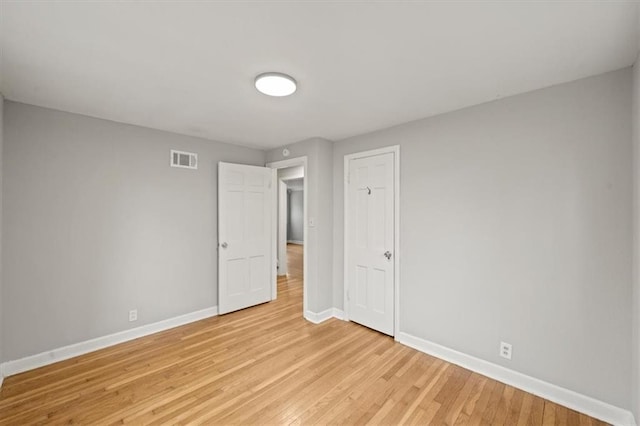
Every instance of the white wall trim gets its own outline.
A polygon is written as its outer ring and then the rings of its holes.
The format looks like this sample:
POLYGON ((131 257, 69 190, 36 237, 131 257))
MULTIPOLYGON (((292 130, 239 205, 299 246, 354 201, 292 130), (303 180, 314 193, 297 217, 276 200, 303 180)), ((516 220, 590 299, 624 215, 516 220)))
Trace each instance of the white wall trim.
POLYGON ((332 308, 332 316, 337 319, 341 320, 345 320, 345 314, 343 310, 336 308, 332 308))
POLYGON ((61 361, 135 339, 207 318, 218 315, 218 306, 212 307, 131 329, 73 344, 16 360, 8 361, 0 364, 0 384, 3 378, 61 361))
POLYGON ((335 318, 340 320, 344 320, 344 313, 342 310, 335 308, 330 308, 318 313, 310 311, 305 311, 304 316, 307 320, 315 324, 319 324, 331 318, 335 318))
POLYGON ((332 308, 328 309, 318 313, 310 311, 305 311, 304 314, 305 319, 315 324, 319 324, 331 318, 332 316, 332 308))
POLYGON ((493 379, 541 397, 574 410, 614 425, 627 426, 635 426, 635 422, 631 412, 585 395, 581 394, 492 363, 457 351, 435 343, 414 336, 400 331, 396 337, 400 343, 493 379))
POLYGON ((348 260, 348 240, 347 236, 348 230, 349 204, 348 200, 349 190, 349 160, 388 153, 394 153, 394 246, 393 251, 394 273, 394 334, 396 341, 400 330, 399 316, 400 308, 399 299, 400 301, 400 200, 400 145, 394 145, 381 148, 349 154, 345 155, 343 168, 344 178, 343 187, 344 195, 344 214, 343 218, 344 230, 344 240, 343 244, 344 256, 344 261, 343 280, 344 284, 343 293, 343 319, 349 320, 349 308, 348 293, 349 287, 348 260))

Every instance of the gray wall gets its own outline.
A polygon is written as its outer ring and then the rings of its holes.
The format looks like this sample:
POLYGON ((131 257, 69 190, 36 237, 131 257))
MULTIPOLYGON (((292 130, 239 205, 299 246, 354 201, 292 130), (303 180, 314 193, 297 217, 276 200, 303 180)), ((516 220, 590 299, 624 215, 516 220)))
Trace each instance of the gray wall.
POLYGON ((287 240, 290 241, 303 242, 303 227, 304 223, 303 210, 303 198, 304 190, 290 190, 288 193, 288 202, 287 207, 288 211, 287 234, 287 240))
POLYGON ((632 112, 633 132, 633 246, 633 286, 632 309, 633 314, 632 327, 632 381, 631 406, 636 422, 640 422, 640 62, 636 61, 633 70, 633 108, 632 112))
MULTIPOLYGON (((288 145, 290 156, 286 158, 308 157, 308 169, 305 175, 307 182, 308 219, 315 219, 315 227, 309 227, 308 237, 305 242, 309 258, 307 263, 308 283, 307 281, 308 307, 312 312, 321 312, 332 307, 332 278, 333 218, 332 202, 333 144, 329 141, 319 138, 315 138, 288 145)), ((267 152, 267 162, 279 161, 284 159, 281 147, 267 152)))
POLYGON ((11 102, 5 102, 4 175, 3 262, 5 345, 3 360, 12 360, 44 351, 217 305, 217 161, 264 165, 265 152, 11 102), (169 167, 169 150, 173 148, 198 153, 199 167, 196 171, 169 167), (138 308, 138 322, 128 322, 128 310, 138 308))
POLYGON ((625 69, 354 137, 334 144, 334 305, 342 308, 343 280, 343 158, 345 154, 396 144, 401 145, 400 215, 400 327, 402 331, 628 409, 631 384, 631 205, 632 178, 631 149, 631 69, 625 69), (498 356, 499 341, 513 343, 513 358, 510 362, 498 356))

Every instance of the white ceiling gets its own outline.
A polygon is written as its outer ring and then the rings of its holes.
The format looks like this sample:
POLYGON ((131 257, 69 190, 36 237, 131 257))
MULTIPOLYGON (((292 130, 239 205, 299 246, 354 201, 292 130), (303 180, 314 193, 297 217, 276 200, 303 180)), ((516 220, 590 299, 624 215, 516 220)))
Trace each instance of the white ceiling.
POLYGON ((2 1, 0 91, 12 100, 243 145, 270 148, 317 136, 334 140, 519 93, 628 66, 634 61, 637 50, 637 15, 635 2, 501 2, 338 2, 104 2, 2 1), (257 92, 252 85, 255 75, 272 70, 288 73, 299 81, 299 90, 290 98, 270 98, 257 92))

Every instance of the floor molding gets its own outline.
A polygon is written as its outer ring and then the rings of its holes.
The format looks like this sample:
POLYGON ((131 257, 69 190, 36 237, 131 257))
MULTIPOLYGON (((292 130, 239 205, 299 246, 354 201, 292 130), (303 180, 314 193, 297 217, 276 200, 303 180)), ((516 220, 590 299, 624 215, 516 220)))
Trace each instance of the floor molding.
POLYGON ((345 315, 343 310, 336 308, 332 308, 332 316, 335 318, 340 320, 344 320, 345 319, 345 315))
POLYGON ((218 315, 218 307, 216 306, 150 324, 81 342, 73 344, 16 360, 8 361, 0 365, 0 385, 3 378, 78 356, 121 343, 200 320, 218 315))
POLYGON ((335 308, 330 308, 320 312, 316 313, 311 311, 306 311, 304 314, 305 319, 315 324, 319 324, 331 318, 336 318, 342 320, 344 319, 344 313, 342 310, 335 308))
POLYGON ((295 240, 287 240, 287 243, 290 244, 300 245, 304 245, 304 243, 303 241, 295 240))
POLYGON ((587 396, 523 374, 489 362, 405 333, 399 332, 397 340, 402 344, 470 370, 564 406, 614 425, 627 426, 636 426, 634 418, 631 412, 587 396))
POLYGON ((311 311, 306 311, 304 314, 305 319, 315 324, 319 324, 331 318, 333 313, 333 309, 331 308, 318 313, 311 311))

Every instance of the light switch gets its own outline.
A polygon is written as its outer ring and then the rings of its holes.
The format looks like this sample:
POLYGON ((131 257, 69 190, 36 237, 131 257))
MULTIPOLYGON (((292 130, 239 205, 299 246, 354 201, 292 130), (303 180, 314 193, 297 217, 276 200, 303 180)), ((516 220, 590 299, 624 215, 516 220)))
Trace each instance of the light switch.
POLYGON ((309 227, 315 227, 315 222, 316 224, 315 218, 311 217, 308 219, 308 223, 309 227))

